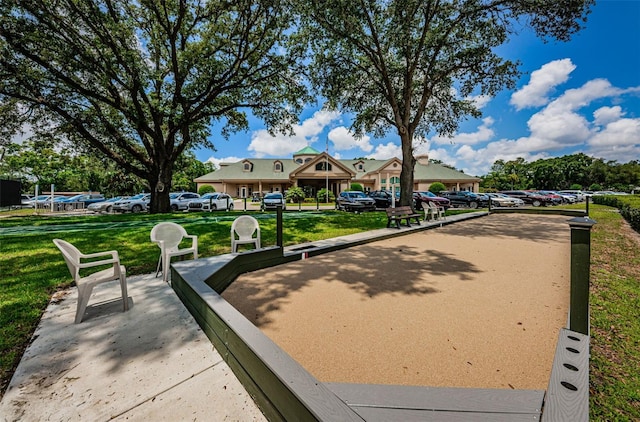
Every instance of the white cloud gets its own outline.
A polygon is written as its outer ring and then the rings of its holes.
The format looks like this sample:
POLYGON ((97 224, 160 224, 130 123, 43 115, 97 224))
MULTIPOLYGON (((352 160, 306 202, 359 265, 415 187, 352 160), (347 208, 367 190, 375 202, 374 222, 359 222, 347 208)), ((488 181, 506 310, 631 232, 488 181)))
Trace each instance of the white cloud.
POLYGON ((486 142, 492 139, 494 135, 494 131, 490 127, 494 124, 494 119, 490 117, 487 117, 482 120, 482 124, 478 127, 477 131, 469 133, 459 133, 451 137, 446 137, 436 136, 430 140, 437 144, 471 145, 486 142))
POLYGON ((218 169, 220 168, 220 163, 234 163, 239 161, 245 158, 246 157, 237 157, 231 156, 223 158, 217 158, 212 156, 204 162, 208 162, 213 163, 217 170, 218 169))
POLYGON ((487 95, 480 95, 476 96, 468 97, 468 99, 473 101, 478 109, 481 109, 485 107, 492 99, 492 97, 487 95))
POLYGON ((273 137, 266 129, 255 131, 252 135, 251 142, 247 149, 254 152, 255 157, 260 158, 267 156, 282 157, 287 156, 305 147, 318 141, 318 136, 332 123, 340 118, 340 113, 319 110, 311 117, 300 124, 294 126, 294 135, 290 136, 282 134, 277 134, 273 137))
POLYGON ((550 62, 544 65, 539 69, 532 73, 528 84, 512 94, 510 103, 516 106, 517 111, 527 107, 540 106, 548 103, 548 94, 557 86, 567 81, 570 73, 577 67, 568 59, 562 59, 550 62))
POLYGON ((600 149, 609 147, 624 146, 640 146, 640 118, 634 119, 621 119, 608 123, 605 128, 590 139, 587 143, 592 147, 600 149))
POLYGON ((615 106, 613 107, 602 107, 596 110, 593 114, 594 118, 595 118, 594 123, 598 125, 605 125, 609 123, 620 119, 624 115, 620 106, 615 106))
POLYGON ((358 148, 365 152, 369 152, 373 150, 373 146, 370 142, 370 137, 366 135, 359 139, 355 138, 354 134, 347 128, 342 126, 331 129, 328 134, 328 139, 331 140, 336 150, 348 150, 358 148))
POLYGON ((401 146, 392 142, 388 142, 387 144, 380 144, 376 146, 373 153, 367 156, 367 158, 370 158, 382 160, 386 160, 395 157, 402 158, 402 151, 401 146))

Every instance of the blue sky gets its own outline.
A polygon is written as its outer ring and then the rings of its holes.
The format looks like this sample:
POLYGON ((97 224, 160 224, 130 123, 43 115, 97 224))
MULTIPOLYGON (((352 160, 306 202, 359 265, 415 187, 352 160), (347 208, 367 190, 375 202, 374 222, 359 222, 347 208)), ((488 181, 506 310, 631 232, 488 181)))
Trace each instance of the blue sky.
MULTIPOLYGON (((521 157, 528 161, 582 152, 590 156, 623 163, 640 159, 640 0, 598 0, 588 18, 586 28, 566 43, 551 41, 545 44, 526 29, 498 51, 504 57, 521 62, 522 75, 514 91, 504 91, 492 98, 479 98, 483 114, 482 118, 464 121, 453 138, 441 138, 433 134, 424 143, 416 144, 416 154, 425 153, 472 175, 485 175, 497 159, 509 160, 521 157)), ((349 159, 362 156, 379 159, 401 156, 400 139, 392 134, 381 140, 368 135, 357 141, 349 131, 350 116, 321 110, 323 104, 314 104, 302 112, 295 136, 269 136, 260 120, 250 119, 250 131, 237 133, 227 141, 214 131, 212 138, 217 151, 199 150, 195 152, 198 159, 215 163, 251 158, 288 158, 296 151, 308 145, 323 152, 328 141, 329 153, 338 158, 349 159)))

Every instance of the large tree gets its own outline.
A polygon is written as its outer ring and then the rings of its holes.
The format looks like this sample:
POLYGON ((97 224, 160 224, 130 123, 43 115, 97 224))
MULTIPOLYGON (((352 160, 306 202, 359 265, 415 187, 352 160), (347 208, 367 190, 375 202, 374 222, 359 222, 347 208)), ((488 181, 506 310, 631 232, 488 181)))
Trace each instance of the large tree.
POLYGON ((430 134, 450 135, 457 129, 460 121, 469 116, 479 117, 480 111, 471 95, 493 95, 505 87, 512 88, 518 75, 517 64, 499 57, 495 48, 505 43, 514 30, 528 24, 540 37, 566 40, 580 28, 594 0, 305 0, 296 2, 304 16, 301 36, 308 40, 314 54, 310 69, 313 85, 327 100, 328 107, 354 113, 355 117, 352 127, 357 136, 369 131, 380 137, 392 129, 397 132, 402 144, 401 205, 409 205, 412 199, 414 159, 414 141, 424 139, 430 134))
POLYGON ((152 194, 151 212, 169 212, 168 195, 176 162, 183 152, 197 146, 214 147, 209 140, 211 124, 220 121, 224 124, 223 135, 247 127, 246 109, 263 119, 269 128, 288 129, 301 106, 304 90, 296 72, 295 48, 287 48, 287 34, 293 18, 281 0, 0 0, 0 104, 13 102, 9 111, 24 115, 35 129, 62 133, 75 145, 103 154, 127 171, 147 181, 152 194))

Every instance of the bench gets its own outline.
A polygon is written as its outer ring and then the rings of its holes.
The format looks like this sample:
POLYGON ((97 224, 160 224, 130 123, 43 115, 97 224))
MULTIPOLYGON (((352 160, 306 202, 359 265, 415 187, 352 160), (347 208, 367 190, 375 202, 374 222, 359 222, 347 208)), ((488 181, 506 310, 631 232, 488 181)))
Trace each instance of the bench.
POLYGON ((403 206, 401 207, 391 208, 387 208, 386 212, 388 220, 387 224, 387 228, 391 227, 391 223, 395 223, 396 228, 400 229, 400 223, 403 219, 406 223, 406 227, 411 227, 410 221, 413 217, 418 225, 420 224, 420 214, 414 213, 410 206, 403 206))

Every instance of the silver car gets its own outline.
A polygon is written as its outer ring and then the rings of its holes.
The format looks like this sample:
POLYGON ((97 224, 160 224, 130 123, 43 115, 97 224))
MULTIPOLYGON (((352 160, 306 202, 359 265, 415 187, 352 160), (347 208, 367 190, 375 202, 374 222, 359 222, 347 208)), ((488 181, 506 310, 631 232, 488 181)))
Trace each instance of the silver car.
POLYGON ((145 194, 140 194, 117 201, 113 203, 113 212, 130 212, 137 213, 148 210, 148 203, 150 200, 150 194, 144 193, 145 194))
POLYGON ((104 212, 111 213, 113 210, 113 205, 115 202, 122 201, 128 198, 128 196, 117 196, 119 197, 114 197, 101 202, 92 203, 87 206, 87 210, 96 213, 100 212, 104 212))

